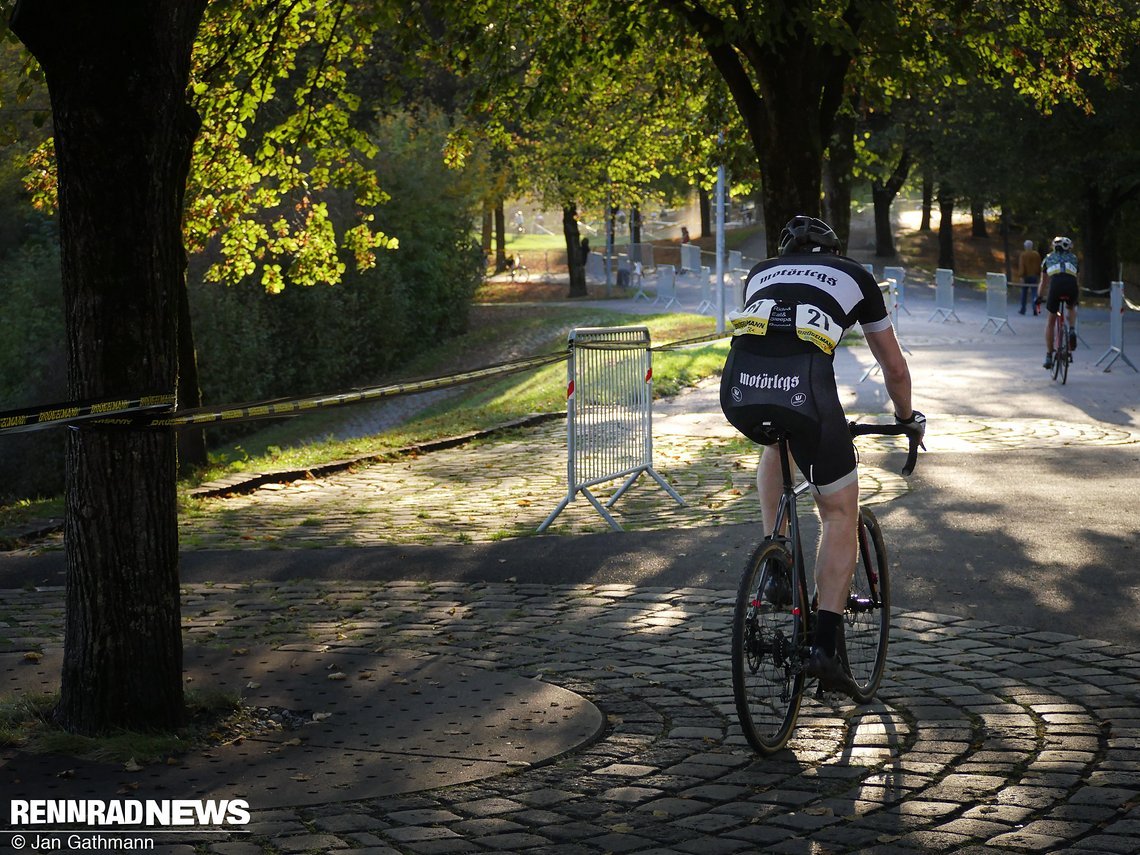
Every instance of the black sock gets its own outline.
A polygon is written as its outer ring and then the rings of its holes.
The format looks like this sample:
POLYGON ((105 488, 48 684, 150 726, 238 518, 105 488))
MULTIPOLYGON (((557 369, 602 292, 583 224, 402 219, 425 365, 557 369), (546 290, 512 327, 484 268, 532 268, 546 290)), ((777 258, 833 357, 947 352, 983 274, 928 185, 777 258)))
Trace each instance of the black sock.
POLYGON ((834 612, 818 609, 817 614, 815 645, 819 648, 829 657, 834 656, 836 652, 836 642, 842 616, 834 612))

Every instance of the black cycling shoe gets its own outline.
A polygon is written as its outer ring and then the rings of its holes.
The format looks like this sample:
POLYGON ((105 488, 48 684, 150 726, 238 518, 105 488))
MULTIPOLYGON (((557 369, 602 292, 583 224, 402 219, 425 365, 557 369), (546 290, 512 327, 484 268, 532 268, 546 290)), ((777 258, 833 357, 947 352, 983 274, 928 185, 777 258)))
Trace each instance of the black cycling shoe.
POLYGON ((857 691, 857 687, 850 675, 846 673, 842 662, 837 654, 829 656, 819 647, 813 647, 803 669, 806 674, 818 678, 821 690, 840 692, 852 697, 857 691))
POLYGON ((1046 355, 1043 367, 1046 369, 1051 369, 1053 364, 1053 355, 1051 351, 1046 355))
POLYGON ((1070 331, 1068 336, 1069 344, 1069 350, 1074 351, 1077 347, 1077 335, 1074 331, 1070 331))

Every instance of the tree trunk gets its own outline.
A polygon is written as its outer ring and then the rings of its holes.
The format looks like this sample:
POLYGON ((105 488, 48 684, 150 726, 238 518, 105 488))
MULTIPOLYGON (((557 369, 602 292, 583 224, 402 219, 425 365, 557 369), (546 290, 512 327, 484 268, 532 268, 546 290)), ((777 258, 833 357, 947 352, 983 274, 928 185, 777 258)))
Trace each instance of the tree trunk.
POLYGON ((1010 243, 1010 219, 1008 214, 1007 207, 1003 202, 1000 207, 1000 232, 1002 239, 1004 261, 1004 272, 1008 283, 1013 283, 1012 259, 1012 255, 1010 243))
POLYGON ((826 163, 826 191, 824 201, 825 219, 836 233, 843 247, 849 248, 850 236, 852 185, 856 153, 854 145, 856 118, 854 114, 846 111, 837 116, 835 133, 832 138, 826 163))
POLYGON ((584 254, 580 242, 576 204, 571 203, 563 206, 563 229, 566 245, 569 276, 569 297, 587 297, 584 254))
POLYGON ((940 213, 940 222, 938 234, 939 254, 938 267, 954 270, 954 243, 953 224, 954 196, 952 191, 943 183, 939 188, 937 199, 940 213))
POLYGON ((499 199, 496 204, 494 210, 495 250, 495 272, 503 272, 508 268, 505 244, 505 217, 503 200, 499 199))
POLYGON ((1082 287, 1093 290, 1108 290, 1111 282, 1117 279, 1119 272, 1118 266, 1119 262, 1114 230, 1105 226, 1113 221, 1117 213, 1115 206, 1103 200, 1098 187, 1091 186, 1086 189, 1084 196, 1084 219, 1081 236, 1080 275, 1082 287))
POLYGON ((631 244, 636 245, 641 243, 641 218, 640 205, 636 203, 631 204, 630 219, 630 238, 631 244))
POLYGON ((891 217, 891 207, 893 196, 885 185, 875 180, 872 185, 873 214, 875 234, 875 256, 880 257, 893 257, 896 252, 891 217))
POLYGON ((484 258, 489 261, 492 250, 492 230, 493 214, 492 207, 489 201, 484 201, 483 205, 481 231, 481 247, 483 252, 484 258))
MULTIPOLYGON (((205 6, 204 0, 136 0, 111 4, 79 4, 55 0, 21 0, 10 25, 43 67, 52 108, 57 163, 61 262, 68 350, 68 392, 75 400, 173 392, 177 381, 179 293, 184 286, 186 260, 181 235, 182 202, 198 120, 186 101, 192 44, 205 6)), ((184 722, 178 564, 175 434, 167 431, 87 428, 68 432, 65 526, 66 572, 64 659, 56 718, 68 730, 92 735, 118 729, 170 729, 184 722)))
POLYGON ((896 253, 891 216, 891 206, 909 175, 911 161, 910 150, 904 148, 899 160, 888 179, 884 182, 876 180, 872 181, 872 192, 875 228, 876 256, 883 257, 893 257, 896 253))
POLYGON ((922 193, 922 202, 921 219, 919 229, 920 232, 927 232, 931 231, 931 225, 933 201, 933 191, 934 183, 932 178, 928 172, 923 176, 922 193))
POLYGON ((698 203, 700 223, 700 236, 707 236, 712 234, 711 200, 708 192, 703 186, 698 185, 697 189, 698 195, 698 203))
POLYGON ((971 202, 972 237, 981 238, 988 238, 988 232, 985 217, 985 204, 976 200, 971 202))
MULTIPOLYGON (((178 374, 177 401, 179 410, 201 407, 202 400, 188 291, 183 276, 183 286, 180 290, 178 310, 178 374)), ((208 462, 208 457, 205 430, 199 428, 187 427, 178 431, 179 474, 187 474, 197 468, 205 467, 208 462)))

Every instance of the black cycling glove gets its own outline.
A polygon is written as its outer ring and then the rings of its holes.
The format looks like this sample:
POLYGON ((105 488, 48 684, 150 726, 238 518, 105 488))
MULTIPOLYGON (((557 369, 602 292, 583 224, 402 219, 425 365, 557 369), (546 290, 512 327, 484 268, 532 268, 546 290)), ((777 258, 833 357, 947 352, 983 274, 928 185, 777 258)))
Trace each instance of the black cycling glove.
POLYGON ((924 435, 926 426, 926 416, 918 410, 912 410, 912 415, 908 419, 904 419, 895 414, 895 419, 896 423, 906 425, 916 425, 920 430, 920 435, 924 435))

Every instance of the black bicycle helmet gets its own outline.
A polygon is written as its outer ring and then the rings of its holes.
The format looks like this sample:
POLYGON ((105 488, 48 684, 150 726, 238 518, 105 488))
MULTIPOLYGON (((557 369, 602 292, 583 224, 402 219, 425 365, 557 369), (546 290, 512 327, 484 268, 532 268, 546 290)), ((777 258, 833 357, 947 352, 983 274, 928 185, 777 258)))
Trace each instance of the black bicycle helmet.
POLYGON ((780 256, 800 252, 825 252, 835 254, 840 254, 840 241, 833 229, 825 222, 817 218, 804 215, 799 215, 792 218, 781 231, 779 243, 779 252, 780 256))

